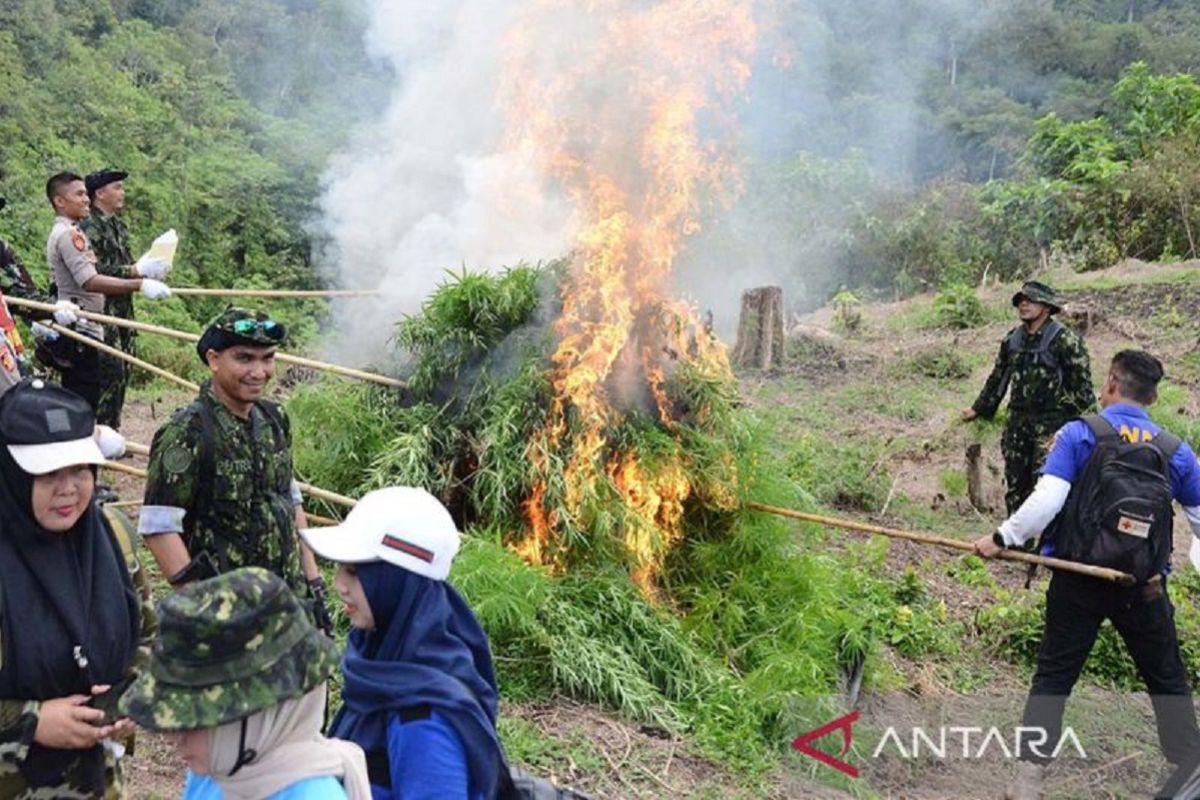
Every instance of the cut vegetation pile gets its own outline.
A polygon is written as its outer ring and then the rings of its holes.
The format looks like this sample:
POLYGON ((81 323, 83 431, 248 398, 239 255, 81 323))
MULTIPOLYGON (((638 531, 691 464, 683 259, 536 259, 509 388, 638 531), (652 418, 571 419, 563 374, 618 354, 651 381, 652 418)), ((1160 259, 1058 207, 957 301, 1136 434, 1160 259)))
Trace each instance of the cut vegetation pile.
MULTIPOLYGON (((876 542, 833 557, 810 530, 799 544, 795 528, 774 518, 738 510, 743 498, 796 507, 812 501, 787 475, 807 470, 775 458, 755 417, 736 408, 736 383, 703 362, 705 330, 686 331, 683 317, 666 308, 638 324, 643 347, 686 333, 682 345, 664 355, 660 392, 634 378, 609 386, 615 413, 607 415, 586 496, 575 496, 563 476, 578 465, 584 442, 569 429, 550 439, 544 434, 556 404, 551 356, 558 343, 554 327, 566 265, 518 266, 498 275, 455 275, 427 300, 421 314, 399 322, 395 339, 412 356, 409 391, 401 398, 369 387, 325 384, 300 388, 288 403, 296 422, 298 469, 319 484, 352 494, 389 483, 422 486, 443 498, 469 535, 452 577, 474 606, 492 640, 505 697, 523 699, 565 694, 609 707, 664 731, 690 734, 709 755, 753 773, 773 767, 798 730, 788 712, 799 697, 836 693, 843 674, 864 661, 882 640, 919 652, 931 642, 943 647, 937 608, 923 602, 911 584, 893 589, 878 579, 886 549, 876 542), (552 529, 539 567, 522 558, 536 524, 530 503, 536 499, 552 529), (679 536, 666 533, 677 518, 679 536)), ((569 407, 562 416, 568 428, 587 427, 569 407)))

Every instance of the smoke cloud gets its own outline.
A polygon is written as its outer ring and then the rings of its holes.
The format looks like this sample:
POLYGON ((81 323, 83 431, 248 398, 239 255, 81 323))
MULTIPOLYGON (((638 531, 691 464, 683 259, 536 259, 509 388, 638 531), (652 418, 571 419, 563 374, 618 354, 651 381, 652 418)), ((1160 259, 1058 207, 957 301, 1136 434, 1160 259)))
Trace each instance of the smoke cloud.
MULTIPOLYGON (((384 288, 384 300, 354 300, 337 311, 339 329, 329 345, 338 361, 381 361, 396 320, 416 309, 449 268, 496 269, 504 265, 560 257, 572 247, 572 207, 541 171, 533 154, 506 143, 506 109, 497 105, 505 38, 518 14, 534 4, 476 0, 418 3, 411 0, 370 0, 369 53, 387 62, 398 79, 389 104, 328 166, 321 203, 330 247, 327 269, 338 286, 384 288)), ((981 23, 979 5, 962 0, 929 0, 891 9, 873 0, 758 0, 754 11, 760 35, 749 86, 736 111, 742 194, 713 207, 700 222, 700 232, 685 241, 674 271, 675 290, 714 314, 719 333, 732 331, 741 290, 766 283, 782 284, 791 309, 819 304, 835 277, 823 259, 841 234, 846 218, 871 190, 871 175, 887 174, 900 183, 921 178, 920 147, 925 126, 916 101, 931 77, 953 70, 954 56, 981 23)), ((595 25, 601 6, 589 8, 589 15, 563 13, 563 31, 545 31, 545 70, 566 69, 581 18, 595 25)))
POLYGON ((324 179, 323 209, 325 232, 332 241, 330 276, 340 285, 382 288, 385 297, 378 301, 355 301, 337 310, 338 334, 330 339, 330 348, 339 359, 362 362, 382 359, 395 322, 404 314, 415 312, 428 292, 454 268, 488 269, 561 256, 569 247, 568 207, 547 186, 528 152, 503 146, 504 114, 496 105, 497 77, 501 69, 498 37, 509 25, 512 4, 476 1, 427 3, 373 0, 367 46, 372 55, 389 61, 399 80, 386 112, 354 136, 349 148, 332 159, 324 179))

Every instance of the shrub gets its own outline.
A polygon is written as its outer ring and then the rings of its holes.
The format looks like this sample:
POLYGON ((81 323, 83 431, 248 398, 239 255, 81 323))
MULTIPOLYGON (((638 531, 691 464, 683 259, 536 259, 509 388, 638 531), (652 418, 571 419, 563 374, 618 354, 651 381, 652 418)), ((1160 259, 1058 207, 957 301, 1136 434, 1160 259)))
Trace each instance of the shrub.
POLYGON ((861 301, 851 292, 843 288, 831 299, 834 310, 833 322, 835 329, 852 334, 858 332, 863 324, 861 301))
POLYGON ((939 291, 934 300, 935 317, 939 325, 959 329, 973 328, 983 324, 986 317, 984 307, 973 287, 962 284, 951 284, 939 291))
POLYGON ((960 350, 949 347, 936 347, 918 353, 908 360, 908 370, 929 378, 958 380, 970 377, 972 373, 972 367, 960 350))

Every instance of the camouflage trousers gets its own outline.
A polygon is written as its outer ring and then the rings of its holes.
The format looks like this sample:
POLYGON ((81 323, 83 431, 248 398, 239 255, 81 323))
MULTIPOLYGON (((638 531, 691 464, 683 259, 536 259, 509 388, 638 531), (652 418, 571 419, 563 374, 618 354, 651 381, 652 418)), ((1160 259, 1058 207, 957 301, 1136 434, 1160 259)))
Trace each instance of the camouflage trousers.
POLYGON ((1007 514, 1011 516, 1032 492, 1038 478, 1038 473, 1044 462, 1055 433, 1066 421, 1060 416, 1015 413, 1011 412, 1001 438, 1001 448, 1005 463, 1005 481, 1006 485, 1005 502, 1007 514))
MULTIPOLYGON (((96 410, 97 423, 107 425, 115 429, 120 429, 122 411, 127 388, 132 375, 132 364, 109 354, 99 353, 100 392, 96 410)), ((110 325, 105 327, 105 343, 130 355, 136 355, 135 338, 134 331, 110 325)))
POLYGON ((126 797, 126 782, 120 762, 106 754, 105 781, 102 793, 83 791, 74 779, 78 777, 73 768, 69 768, 66 779, 63 783, 55 786, 32 787, 28 785, 21 773, 14 767, 6 766, 0 767, 0 797, 16 800, 119 800, 126 797))

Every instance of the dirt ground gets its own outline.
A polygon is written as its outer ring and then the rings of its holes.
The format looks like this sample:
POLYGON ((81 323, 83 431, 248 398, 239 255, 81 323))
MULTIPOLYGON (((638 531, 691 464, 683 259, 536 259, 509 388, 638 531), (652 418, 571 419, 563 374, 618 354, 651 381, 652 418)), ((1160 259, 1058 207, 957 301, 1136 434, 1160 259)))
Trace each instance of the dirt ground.
MULTIPOLYGON (((526 722, 549 743, 536 762, 523 765, 535 774, 587 793, 593 797, 635 800, 666 797, 779 799, 787 797, 822 797, 829 789, 801 777, 782 774, 765 777, 758 786, 747 786, 698 754, 685 742, 657 730, 626 722, 600 709, 564 699, 547 704, 504 704, 501 715, 526 722)), ((164 800, 180 796, 185 769, 164 737, 140 731, 134 754, 125 761, 128 795, 133 800, 164 800)), ((127 404, 121 431, 131 441, 149 446, 155 431, 175 409, 189 401, 186 394, 169 392, 159 395, 143 396, 127 404)), ((123 500, 137 500, 142 496, 143 480, 122 473, 106 472, 101 478, 116 489, 123 500)), ((144 469, 147 460, 140 456, 128 456, 123 463, 144 469)), ((137 506, 123 509, 136 520, 137 506)))
MULTIPOLYGON (((977 691, 961 691, 944 664, 911 664, 889 655, 903 685, 863 698, 855 749, 864 773, 858 781, 844 780, 799 754, 789 756, 779 771, 750 786, 733 778, 679 740, 572 701, 506 705, 501 713, 536 731, 548 744, 528 766, 532 771, 601 798, 716 797, 771 798, 891 797, 920 799, 1000 797, 1012 766, 1002 758, 869 759, 861 750, 889 726, 911 726, 967 714, 1011 722, 1022 704, 1027 681, 1007 662, 965 664, 986 678, 977 691)), ((983 354, 962 384, 977 392, 990 368, 990 357, 1013 322, 999 319, 982 327, 952 333, 894 322, 913 314, 920 301, 864 305, 865 332, 848 339, 832 333, 828 308, 794 321, 793 345, 802 340, 788 368, 768 375, 748 374, 742 380, 746 406, 815 403, 830 406, 845 389, 879 390, 894 383, 914 393, 923 412, 900 418, 888 407, 857 409, 845 427, 870 431, 887 442, 878 463, 893 480, 887 503, 873 514, 857 514, 874 522, 905 527, 917 513, 944 527, 939 532, 966 537, 993 530, 1003 507, 1002 462, 997 446, 983 448, 984 510, 977 510, 963 497, 949 494, 938 476, 963 469, 965 448, 979 438, 955 419, 964 392, 937 381, 912 381, 897 370, 916 354, 947 346, 961 353, 983 354)), ((1073 309, 1091 309, 1086 339, 1096 372, 1119 349, 1133 345, 1149 347, 1171 366, 1195 350, 1195 320, 1200 318, 1200 284, 1162 281, 1195 264, 1168 267, 1127 262, 1102 273, 1055 276, 1059 283, 1080 282, 1067 292, 1073 309), (1176 334, 1163 335, 1163 314, 1184 320, 1176 334)), ((1048 780, 1049 795, 1058 798, 1127 796, 1130 787, 1155 785, 1162 769, 1146 697, 1089 688, 1069 705, 1068 717, 1089 733, 1088 759, 1059 763, 1048 780)), ((945 568, 958 557, 899 540, 888 549, 887 569, 897 576, 910 567, 919 570, 928 594, 946 604, 949 618, 973 628, 977 614, 995 602, 991 588, 966 586, 945 568)), ((128 765, 130 798, 178 797, 183 769, 164 740, 144 735, 128 765)), ((149 445, 153 432, 187 396, 171 392, 134 401, 126 412, 125 433, 131 440, 149 445)), ((987 568, 999 589, 1015 593, 1024 592, 1025 570, 995 563, 987 568)), ((1175 566, 1185 566, 1191 535, 1185 522, 1177 520, 1175 566)), ((123 498, 140 498, 141 480, 114 475, 123 498)), ((1003 306, 1012 287, 991 287, 980 294, 991 306, 1003 306)), ((1177 410, 1191 418, 1200 411, 1194 390, 1177 410)), ((144 467, 143 457, 126 462, 144 467)))

